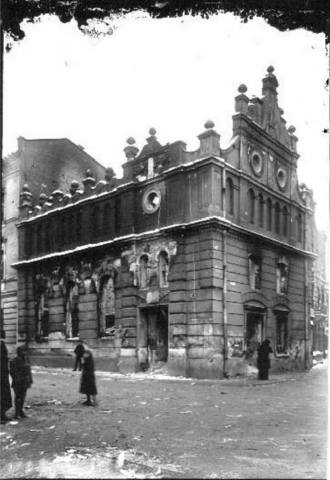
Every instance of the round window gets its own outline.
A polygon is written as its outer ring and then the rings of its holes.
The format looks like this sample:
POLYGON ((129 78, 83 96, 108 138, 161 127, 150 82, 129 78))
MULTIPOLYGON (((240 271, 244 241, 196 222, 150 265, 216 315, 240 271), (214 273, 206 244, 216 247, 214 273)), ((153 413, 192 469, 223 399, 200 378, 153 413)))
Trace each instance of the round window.
POLYGON ((147 213, 153 213, 158 210, 160 206, 161 198, 161 194, 160 190, 156 188, 153 188, 148 190, 144 193, 142 202, 143 210, 147 213))
POLYGON ((277 181, 280 188, 283 189, 286 187, 287 179, 287 174, 286 170, 280 167, 277 171, 277 181))
POLYGON ((251 165, 253 170, 256 175, 260 175, 262 171, 263 165, 262 157, 261 157, 259 153, 255 152, 253 152, 251 158, 251 165))

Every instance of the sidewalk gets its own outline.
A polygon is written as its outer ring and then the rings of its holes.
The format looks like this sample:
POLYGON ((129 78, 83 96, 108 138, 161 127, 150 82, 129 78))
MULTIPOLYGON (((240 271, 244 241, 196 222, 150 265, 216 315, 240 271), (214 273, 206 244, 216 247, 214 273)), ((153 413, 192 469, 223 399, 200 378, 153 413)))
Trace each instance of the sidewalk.
MULTIPOLYGON (((159 380, 175 382, 185 382, 205 384, 218 384, 222 386, 239 386, 243 387, 250 386, 264 386, 307 378, 311 373, 317 369, 327 369, 327 359, 323 363, 319 363, 314 366, 312 370, 304 371, 298 371, 280 372, 272 373, 270 370, 270 375, 268 380, 259 380, 257 377, 257 373, 253 373, 245 377, 237 377, 226 379, 198 379, 189 377, 177 376, 171 376, 166 373, 166 370, 123 374, 115 372, 100 371, 96 370, 97 377, 107 379, 124 379, 132 381, 155 380, 159 380)), ((66 368, 60 368, 33 366, 32 371, 36 373, 48 373, 56 375, 61 374, 72 374, 72 369, 66 368)))

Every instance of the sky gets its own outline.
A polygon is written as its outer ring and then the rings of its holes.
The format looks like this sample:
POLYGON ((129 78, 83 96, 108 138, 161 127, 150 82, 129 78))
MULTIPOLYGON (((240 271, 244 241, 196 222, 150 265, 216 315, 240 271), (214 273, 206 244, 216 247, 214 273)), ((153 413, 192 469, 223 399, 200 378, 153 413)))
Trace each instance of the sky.
POLYGON ((23 41, 13 43, 13 47, 4 57, 4 113, 3 154, 7 155, 17 149, 17 137, 34 138, 69 138, 105 166, 111 166, 119 177, 123 176, 121 166, 126 160, 123 150, 127 137, 134 136, 137 147, 142 149, 151 126, 157 130, 157 136, 161 144, 178 140, 186 141, 188 151, 198 148, 197 136, 204 131, 205 120, 212 119, 221 138, 221 145, 224 149, 231 139, 235 97, 241 82, 248 86, 247 96, 261 96, 262 79, 269 65, 273 65, 279 82, 278 99, 288 125, 295 125, 298 138, 298 172, 299 182, 304 182, 313 189, 316 202, 316 220, 319 228, 327 228, 329 199, 329 137, 322 131, 329 126, 329 93, 325 86, 328 70, 329 60, 325 45, 325 36, 300 29, 281 33, 260 18, 255 18, 244 25, 239 18, 228 13, 215 15, 207 19, 189 16, 179 18, 151 19, 146 13, 138 12, 108 19, 108 23, 94 24, 90 27, 102 32, 113 31, 107 35, 91 36, 81 32, 74 21, 63 25, 55 16, 43 15, 36 24, 23 23, 26 36, 23 41))

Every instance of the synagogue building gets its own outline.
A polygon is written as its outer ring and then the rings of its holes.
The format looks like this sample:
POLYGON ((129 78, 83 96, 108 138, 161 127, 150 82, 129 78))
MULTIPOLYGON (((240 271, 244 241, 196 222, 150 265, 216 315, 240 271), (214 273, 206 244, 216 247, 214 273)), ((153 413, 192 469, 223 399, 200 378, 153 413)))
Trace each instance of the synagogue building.
POLYGON ((313 263, 316 257, 315 248, 314 204, 311 190, 298 183, 297 172, 298 155, 295 128, 287 125, 277 99, 278 84, 273 67, 269 67, 262 81, 262 97, 248 96, 246 85, 240 85, 236 96, 232 140, 224 147, 212 121, 207 121, 203 132, 198 135, 199 149, 189 152, 183 140, 161 146, 152 127, 144 146, 139 150, 132 137, 127 140, 122 178, 117 178, 109 167, 100 180, 93 166, 89 166, 85 175, 73 178, 68 188, 57 188, 39 196, 32 193, 28 182, 22 187, 20 198, 20 218, 18 223, 19 259, 14 264, 18 279, 18 339, 28 344, 31 361, 38 364, 71 365, 71 355, 78 340, 82 339, 94 352, 97 368, 122 372, 146 371, 156 365, 165 365, 169 374, 207 378, 220 378, 246 374, 249 366, 255 365, 257 344, 268 337, 274 350, 273 371, 311 368, 312 362, 311 320, 313 263))

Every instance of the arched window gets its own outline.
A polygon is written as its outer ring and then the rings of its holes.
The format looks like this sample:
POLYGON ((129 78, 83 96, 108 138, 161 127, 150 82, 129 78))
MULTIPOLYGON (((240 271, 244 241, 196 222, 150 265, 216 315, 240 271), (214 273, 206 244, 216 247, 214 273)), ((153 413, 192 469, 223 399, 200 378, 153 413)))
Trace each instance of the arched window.
POLYGON ((279 234, 280 232, 280 206, 278 202, 276 202, 275 205, 275 233, 279 234))
POLYGON ((285 257, 281 256, 277 261, 276 270, 276 290, 278 294, 287 294, 288 288, 288 262, 285 257))
POLYGON ((267 201, 267 228, 270 232, 272 229, 272 202, 270 198, 268 198, 267 201))
POLYGON ((71 214, 68 218, 68 224, 67 226, 68 230, 68 234, 67 236, 68 240, 68 244, 72 244, 75 240, 74 235, 75 234, 74 227, 74 216, 71 214))
POLYGON ((301 213, 298 213, 296 218, 297 228, 297 238, 298 242, 301 242, 302 240, 302 217, 301 213))
POLYGON ((92 235, 93 233, 94 238, 99 236, 100 230, 100 211, 99 206, 95 206, 92 211, 92 226, 93 230, 92 235))
POLYGON ((168 279, 169 267, 168 256, 167 252, 163 251, 161 251, 159 255, 158 265, 159 269, 159 285, 162 289, 163 288, 168 286, 168 279))
POLYGON ((81 243, 82 225, 81 226, 82 218, 81 210, 78 210, 76 214, 75 231, 76 238, 75 238, 78 243, 81 243))
POLYGON ((148 257, 147 255, 143 255, 140 257, 139 266, 139 272, 140 288, 147 288, 148 284, 148 257))
POLYGON ((110 223, 111 207, 109 203, 106 203, 103 210, 103 233, 106 234, 110 232, 110 223))
POLYGON ((116 235, 120 233, 121 225, 121 199, 118 195, 115 200, 115 233, 116 235))
MULTIPOLYGON (((25 228, 25 255, 27 256, 31 255, 32 245, 31 231, 31 227, 27 226, 25 228)), ((4 261, 3 262, 4 264, 4 261)))
POLYGON ((248 194, 248 205, 249 221, 250 223, 254 223, 255 209, 255 198, 254 193, 252 189, 249 189, 248 194))
POLYGON ((233 215, 234 213, 234 186, 233 182, 231 178, 227 178, 226 181, 226 211, 229 215, 233 215))
POLYGON ((67 229, 66 231, 67 225, 66 218, 64 215, 61 220, 61 235, 62 233, 61 244, 62 246, 66 245, 67 241, 67 229))
POLYGON ((36 225, 35 233, 36 235, 36 253, 37 255, 41 253, 42 247, 42 224, 39 223, 39 225, 36 225))
POLYGON ((288 234, 288 218, 289 218, 288 214, 288 210, 286 206, 284 206, 283 209, 283 225, 282 232, 284 236, 287 236, 288 234))
POLYGON ((264 200, 262 194, 259 194, 258 197, 258 222, 260 227, 263 227, 264 223, 264 200))
POLYGON ((51 237, 51 230, 50 232, 51 227, 50 222, 47 222, 45 226, 45 251, 48 252, 50 251, 51 247, 50 239, 51 237))

